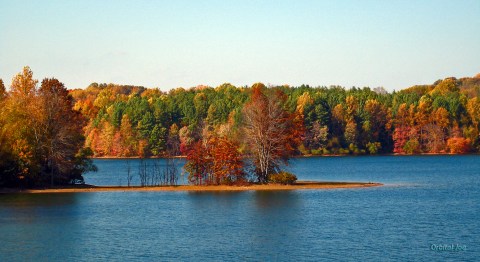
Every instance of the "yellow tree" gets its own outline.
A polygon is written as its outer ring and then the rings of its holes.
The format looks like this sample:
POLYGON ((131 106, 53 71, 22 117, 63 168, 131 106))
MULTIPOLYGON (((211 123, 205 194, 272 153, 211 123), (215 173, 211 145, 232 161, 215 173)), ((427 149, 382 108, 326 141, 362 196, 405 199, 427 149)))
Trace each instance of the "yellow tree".
POLYGON ((435 95, 435 94, 444 96, 450 93, 457 92, 459 91, 457 81, 456 79, 451 77, 452 78, 447 78, 442 81, 437 85, 436 85, 434 89, 429 92, 430 95, 435 95))
POLYGON ((9 121, 8 116, 9 111, 6 107, 7 103, 7 93, 4 85, 2 79, 0 79, 0 184, 11 184, 17 179, 16 175, 18 171, 16 167, 16 157, 12 151, 12 134, 10 130, 7 125, 9 121))
POLYGON ((136 152, 135 153, 136 144, 134 131, 133 131, 131 122, 127 114, 124 114, 121 119, 120 132, 121 139, 122 149, 121 155, 127 157, 133 156, 136 152))
POLYGON ((416 129, 418 130, 419 134, 419 141, 422 148, 424 147, 425 143, 428 139, 426 130, 425 130, 430 121, 430 117, 432 109, 432 101, 430 97, 425 95, 421 97, 419 104, 417 107, 417 112, 416 110, 415 117, 416 129))
POLYGON ((12 79, 12 83, 10 89, 9 97, 5 102, 3 110, 6 116, 6 120, 5 127, 9 134, 12 144, 13 151, 17 158, 21 173, 21 177, 24 177, 27 183, 33 183, 41 169, 40 163, 41 129, 41 110, 39 101, 36 97, 37 85, 38 81, 33 78, 33 73, 27 65, 25 68, 12 79))
POLYGON ((474 98, 469 99, 467 103, 467 108, 466 108, 469 115, 474 128, 477 130, 479 129, 480 125, 480 100, 478 97, 474 97, 474 98))
POLYGON ((296 111, 301 114, 302 114, 303 116, 305 107, 312 104, 313 102, 313 100, 308 92, 304 92, 297 100, 297 104, 296 111))
POLYGON ((425 138, 427 150, 432 153, 437 153, 442 152, 445 148, 446 133, 449 126, 449 114, 447 110, 441 107, 433 111, 429 119, 429 123, 425 125, 424 130, 425 128, 426 134, 425 138))
POLYGON ((19 98, 24 97, 22 98, 28 97, 32 98, 35 94, 37 85, 38 84, 38 80, 33 79, 33 73, 29 67, 25 66, 22 71, 22 73, 19 73, 13 78, 10 90, 12 96, 19 98))
POLYGON ((332 113, 332 134, 333 138, 332 140, 336 141, 335 145, 332 146, 340 146, 339 141, 342 136, 343 136, 345 129, 345 112, 344 108, 342 104, 338 104, 333 108, 332 113))
POLYGON ((58 183, 83 182, 82 173, 94 169, 91 162, 87 160, 88 150, 83 150, 84 143, 83 130, 83 120, 79 112, 73 110, 73 101, 64 85, 56 79, 43 79, 41 86, 37 90, 37 80, 33 79, 33 74, 29 67, 24 67, 23 71, 13 78, 11 88, 3 107, 2 112, 4 123, 1 129, 9 132, 9 146, 15 157, 16 173, 18 177, 17 182, 29 186, 58 183))
POLYGON ((466 130, 466 137, 470 139, 474 145, 478 144, 478 143, 480 136, 480 98, 476 97, 475 97, 468 100, 466 108, 471 121, 471 127, 466 130))
MULTIPOLYGON (((406 103, 402 103, 399 107, 396 114, 394 121, 394 131, 392 137, 394 141, 394 153, 402 154, 406 153, 404 148, 407 143, 411 140, 412 120, 413 109, 411 106, 412 111, 408 110, 406 103)), ((412 144, 413 141, 409 143, 412 144)))

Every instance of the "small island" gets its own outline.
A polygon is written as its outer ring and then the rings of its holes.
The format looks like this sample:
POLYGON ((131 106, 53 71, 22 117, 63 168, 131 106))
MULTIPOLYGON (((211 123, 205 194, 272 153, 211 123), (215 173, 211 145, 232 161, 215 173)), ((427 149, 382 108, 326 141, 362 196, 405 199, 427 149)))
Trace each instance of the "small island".
POLYGON ((202 192, 206 191, 210 192, 217 191, 262 191, 295 190, 329 189, 354 188, 361 188, 381 186, 384 184, 369 182, 336 182, 314 181, 299 181, 291 185, 279 184, 247 184, 242 186, 220 185, 188 185, 166 186, 150 186, 146 187, 138 186, 133 186, 129 187, 125 186, 104 186, 82 185, 78 185, 66 187, 38 189, 2 189, 0 193, 68 193, 91 192, 113 192, 142 191, 198 191, 202 192))

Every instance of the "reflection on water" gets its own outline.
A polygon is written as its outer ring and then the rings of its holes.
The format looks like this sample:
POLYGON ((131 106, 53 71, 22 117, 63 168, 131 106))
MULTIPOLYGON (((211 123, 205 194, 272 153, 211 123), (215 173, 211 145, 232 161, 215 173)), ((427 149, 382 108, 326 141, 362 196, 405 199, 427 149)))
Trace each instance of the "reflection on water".
POLYGON ((282 209, 289 209, 294 208, 299 205, 300 198, 297 191, 278 191, 274 190, 270 191, 266 190, 264 191, 253 191, 253 195, 257 207, 260 212, 264 210, 275 209, 281 208, 282 209))
POLYGON ((63 251, 58 253, 57 248, 60 247, 74 254, 79 244, 84 241, 76 241, 84 238, 82 227, 83 222, 81 209, 79 209, 79 201, 88 201, 89 196, 71 193, 64 194, 8 194, 0 196, 0 234, 4 237, 6 241, 2 241, 3 251, 0 257, 1 261, 29 260, 34 261, 48 258, 53 260, 61 258, 63 251))
POLYGON ((276 252, 280 247, 285 250, 293 250, 292 246, 301 243, 298 241, 304 234, 305 226, 302 221, 306 214, 304 214, 303 201, 301 192, 295 191, 256 191, 251 193, 255 204, 251 218, 251 229, 257 233, 250 237, 251 247, 257 253, 262 255, 266 259, 270 258, 276 260, 280 259, 283 255, 276 252))
POLYGON ((51 215, 56 217, 69 215, 64 212, 59 212, 63 206, 75 208, 76 203, 77 205, 78 194, 70 193, 64 194, 8 194, 2 195, 1 207, 0 209, 8 209, 10 216, 0 217, 0 223, 5 221, 7 219, 14 219, 18 221, 20 219, 26 223, 31 223, 38 219, 42 219, 44 213, 47 212, 51 215))
MULTIPOLYGON (((98 185, 127 186, 128 184, 128 166, 130 166, 131 185, 141 185, 139 173, 142 162, 146 165, 150 178, 148 181, 150 181, 153 168, 159 168, 162 172, 167 167, 167 163, 165 159, 146 159, 142 160, 138 159, 95 159, 94 163, 98 168, 98 172, 92 172, 84 175, 85 181, 87 184, 98 185)), ((187 176, 183 170, 183 167, 185 163, 185 159, 175 159, 174 163, 178 171, 178 184, 187 184, 188 182, 187 176)))
POLYGON ((59 194, 51 193, 41 194, 5 194, 1 195, 3 208, 7 206, 14 208, 37 207, 51 207, 67 205, 75 205, 78 198, 78 194, 70 193, 59 194))

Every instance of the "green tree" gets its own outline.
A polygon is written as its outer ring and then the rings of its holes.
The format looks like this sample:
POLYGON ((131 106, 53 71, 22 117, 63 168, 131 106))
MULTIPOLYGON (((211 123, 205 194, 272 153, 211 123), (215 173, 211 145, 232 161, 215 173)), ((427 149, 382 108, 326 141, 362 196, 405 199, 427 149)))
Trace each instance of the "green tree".
POLYGON ((202 92, 196 94, 193 100, 195 108, 196 116, 197 119, 204 119, 207 115, 208 107, 209 107, 207 99, 207 96, 202 92))
MULTIPOLYGON (((389 134, 386 126, 388 122, 388 112, 387 108, 375 99, 370 99, 366 101, 364 108, 364 118, 362 127, 363 133, 363 145, 364 143, 371 154, 372 145, 378 145, 374 143, 378 143, 385 146, 391 144, 389 140, 389 134), (370 146, 366 145, 370 144, 370 146)), ((376 154, 381 147, 376 146, 378 150, 374 150, 376 154)))
POLYGON ((153 116, 153 114, 148 111, 147 111, 138 123, 137 127, 137 131, 138 131, 142 138, 148 139, 151 135, 151 133, 155 126, 155 120, 153 116))
POLYGON ((160 125, 155 125, 150 134, 149 142, 150 148, 151 153, 155 156, 158 156, 165 153, 166 147, 166 141, 167 129, 163 127, 160 125))

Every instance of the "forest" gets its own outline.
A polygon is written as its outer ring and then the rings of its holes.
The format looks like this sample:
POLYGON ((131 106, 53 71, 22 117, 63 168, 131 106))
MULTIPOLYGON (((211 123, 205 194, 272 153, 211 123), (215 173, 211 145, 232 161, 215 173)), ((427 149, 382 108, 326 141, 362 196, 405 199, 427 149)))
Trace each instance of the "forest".
MULTIPOLYGON (((339 86, 323 87, 312 87, 304 85, 298 87, 253 85, 261 86, 272 94, 279 91, 284 97, 281 105, 289 114, 295 114, 297 118, 298 138, 302 140, 294 148, 294 155, 380 154, 461 153, 474 153, 479 151, 480 91, 480 73, 474 77, 457 79, 452 77, 437 81, 430 85, 419 85, 390 93, 381 88, 344 88, 339 86)), ((244 128, 244 108, 252 94, 253 87, 236 87, 227 83, 217 87, 199 86, 187 89, 179 88, 164 92, 158 89, 150 89, 138 86, 93 83, 85 89, 78 89, 69 91, 75 102, 74 109, 82 114, 87 122, 83 132, 86 138, 85 146, 91 148, 95 157, 157 157, 186 155, 187 149, 193 142, 205 139, 214 133, 222 137, 226 137, 238 143, 240 155, 249 146, 238 131, 244 128)))
POLYGON ((140 86, 92 83, 84 89, 69 90, 56 79, 44 79, 39 87, 30 69, 26 66, 23 71, 14 77, 8 90, 0 79, 0 157, 1 183, 7 184, 13 181, 41 181, 47 183, 81 180, 81 173, 95 169, 88 157, 166 157, 185 156, 187 160, 186 169, 190 174, 190 182, 198 184, 239 182, 246 180, 245 161, 250 163, 249 172, 254 173, 259 182, 268 182, 276 176, 290 176, 281 170, 282 164, 288 164, 288 157, 316 155, 409 154, 453 154, 478 153, 480 149, 479 131, 480 125, 480 76, 460 78, 449 77, 429 85, 418 85, 390 93, 381 87, 346 88, 339 86, 266 86, 261 83, 239 87, 226 83, 217 87, 199 86, 186 89, 178 88, 165 92, 157 88, 147 88, 140 86))

